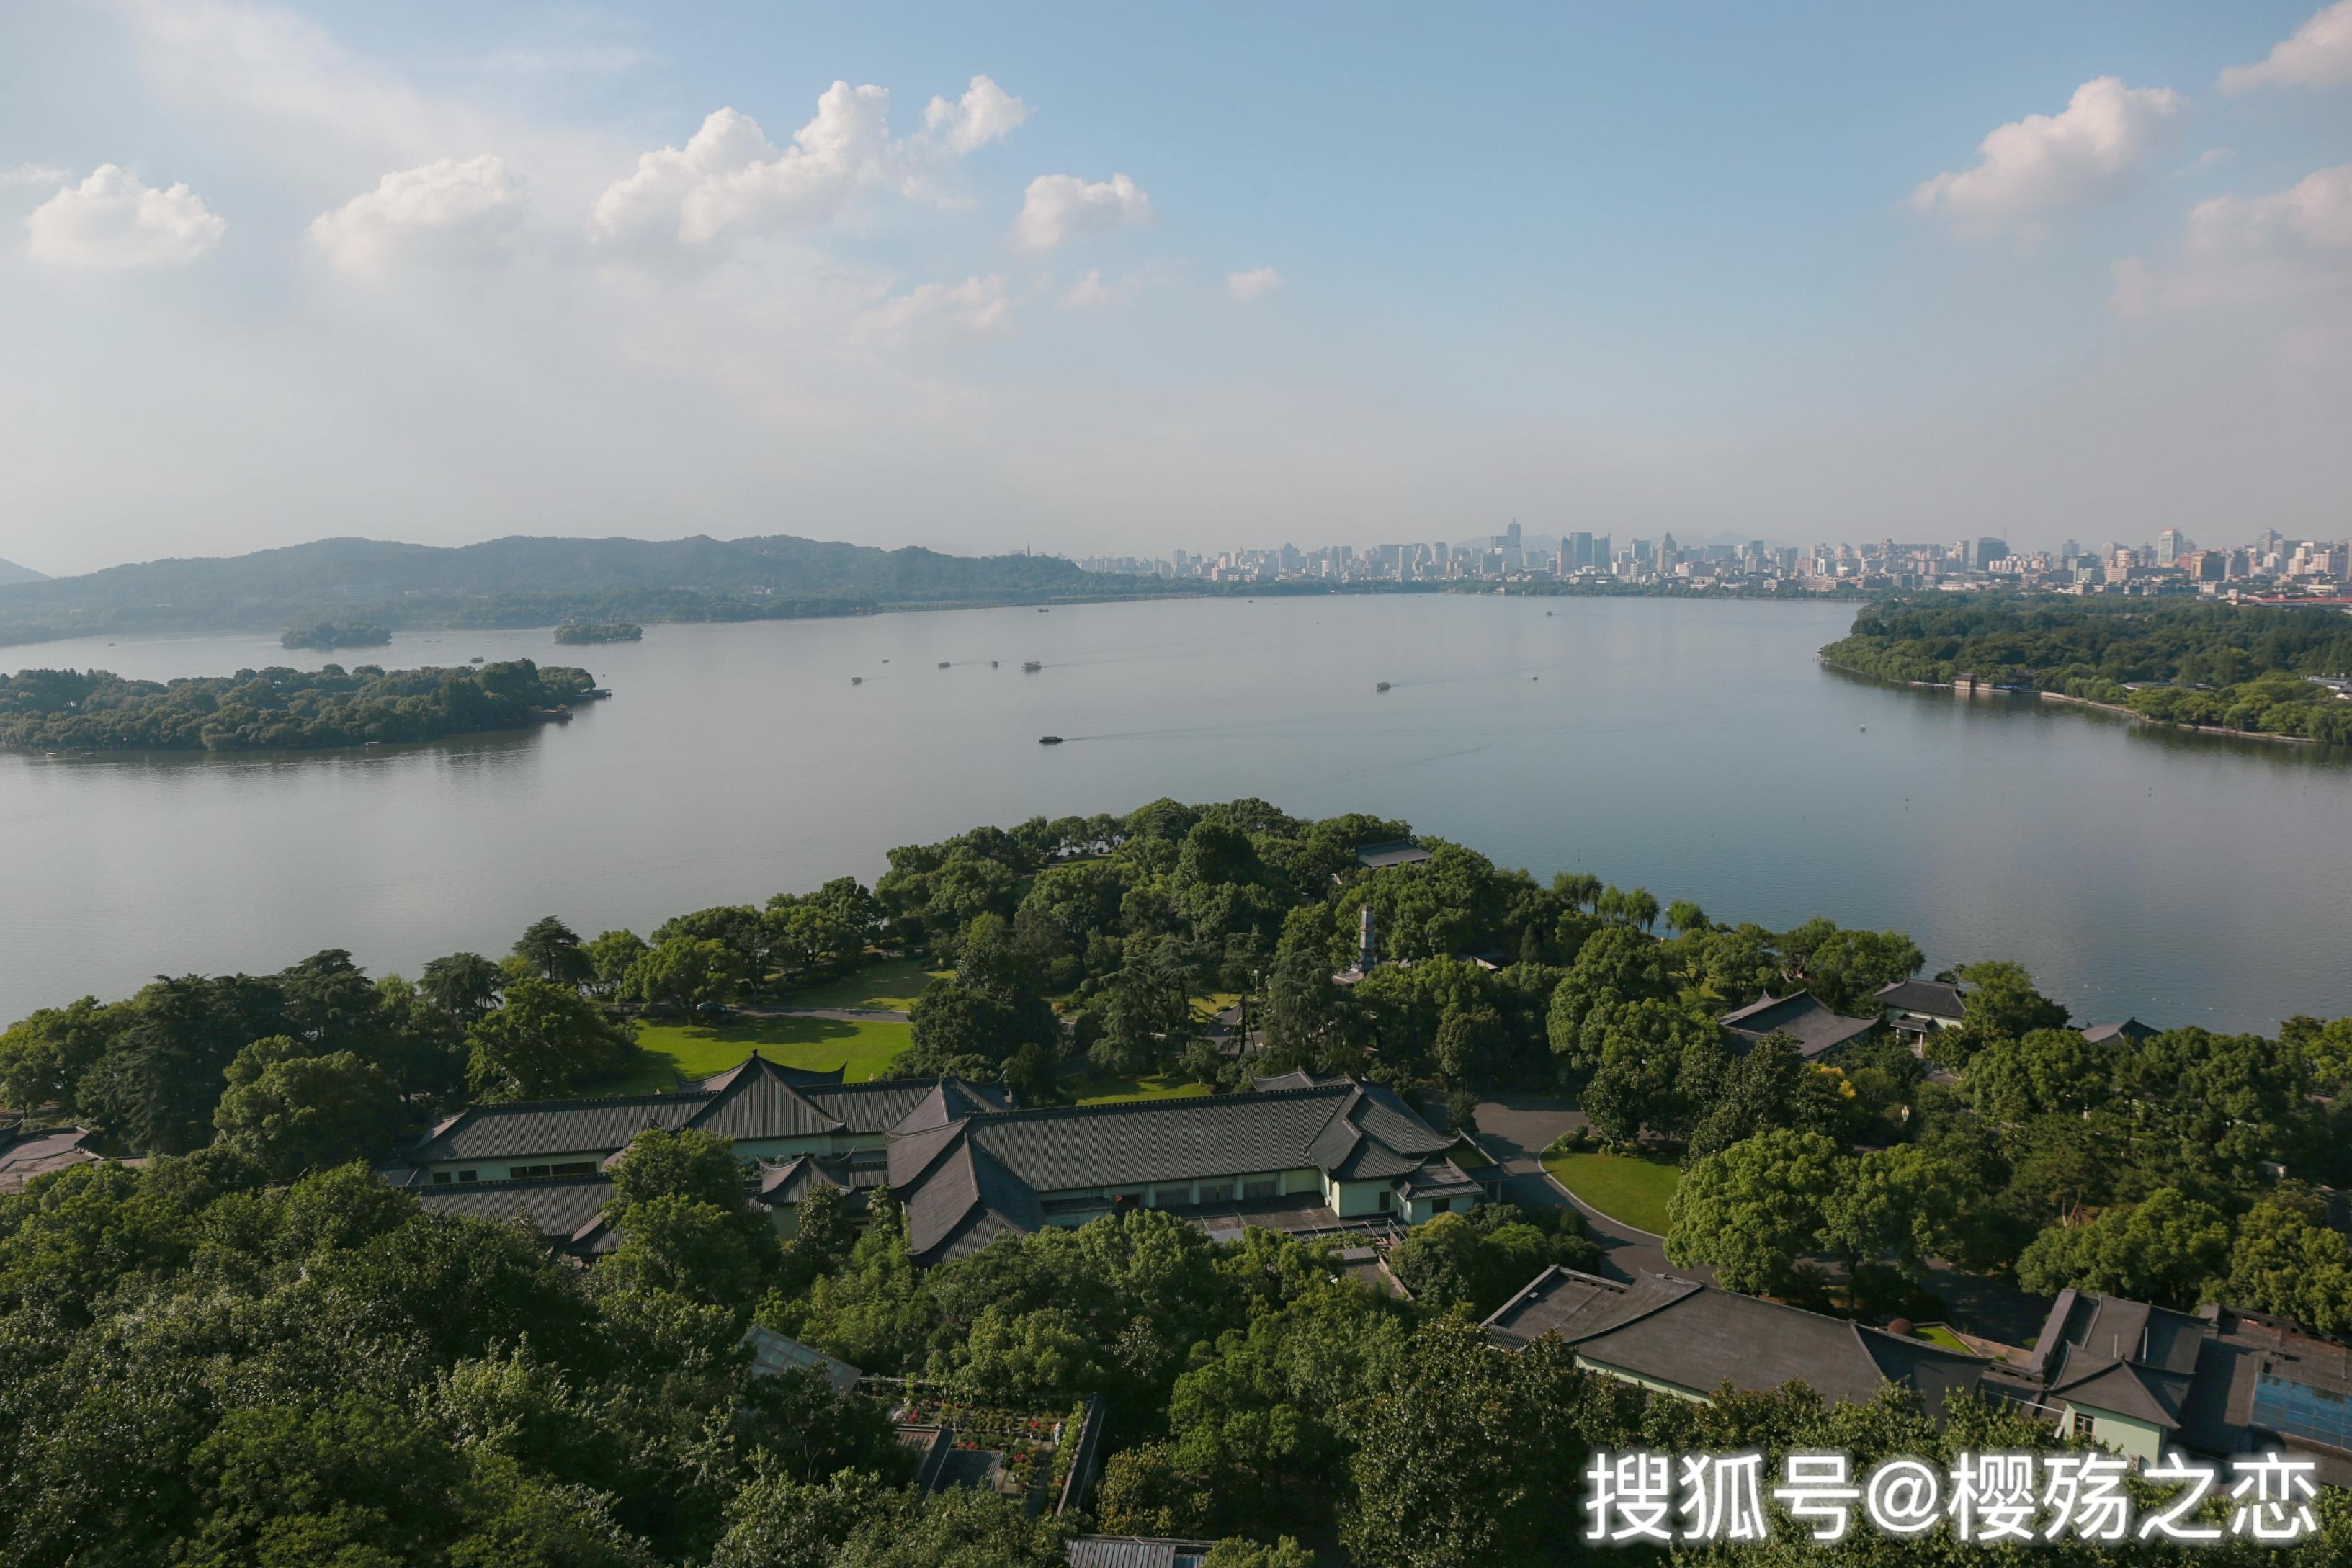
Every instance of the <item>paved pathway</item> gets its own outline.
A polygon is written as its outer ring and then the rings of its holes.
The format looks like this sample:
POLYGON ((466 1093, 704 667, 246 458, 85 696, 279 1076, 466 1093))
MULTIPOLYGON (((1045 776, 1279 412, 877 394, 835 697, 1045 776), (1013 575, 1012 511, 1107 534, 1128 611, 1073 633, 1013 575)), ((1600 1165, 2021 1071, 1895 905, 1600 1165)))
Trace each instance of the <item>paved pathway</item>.
POLYGON ((1542 1170, 1539 1155, 1560 1134, 1584 1124, 1584 1117, 1570 1099, 1507 1094, 1480 1103, 1475 1112, 1480 1142, 1502 1162, 1509 1200, 1528 1207, 1576 1207, 1584 1216, 1589 1232, 1602 1248, 1601 1272, 1629 1281, 1644 1273, 1664 1273, 1712 1281, 1712 1270, 1703 1265, 1669 1265, 1661 1238, 1603 1215, 1579 1200, 1542 1170))
POLYGON ((804 1008, 761 1006, 740 1006, 731 1010, 743 1016, 771 1018, 812 1018, 851 1022, 908 1022, 910 1015, 906 1011, 884 1009, 804 1008))

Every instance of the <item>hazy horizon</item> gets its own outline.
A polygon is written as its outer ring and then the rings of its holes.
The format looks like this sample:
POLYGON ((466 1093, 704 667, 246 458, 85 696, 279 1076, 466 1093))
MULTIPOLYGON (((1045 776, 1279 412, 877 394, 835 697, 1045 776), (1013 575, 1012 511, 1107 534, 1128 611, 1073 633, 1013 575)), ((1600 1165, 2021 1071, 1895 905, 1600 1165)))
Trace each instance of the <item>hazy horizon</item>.
POLYGON ((1750 9, 1554 7, 814 12, 746 7, 257 5, 231 0, 52 0, 0 12, 0 51, 21 63, 0 121, 0 558, 48 575, 355 536, 450 546, 517 534, 660 538, 775 534, 961 553, 1124 554, 1469 537, 1501 529, 1822 540, 1996 535, 2029 549, 2079 539, 2343 535, 2352 467, 2352 4, 1986 5, 1958 16, 1822 4, 1750 9))

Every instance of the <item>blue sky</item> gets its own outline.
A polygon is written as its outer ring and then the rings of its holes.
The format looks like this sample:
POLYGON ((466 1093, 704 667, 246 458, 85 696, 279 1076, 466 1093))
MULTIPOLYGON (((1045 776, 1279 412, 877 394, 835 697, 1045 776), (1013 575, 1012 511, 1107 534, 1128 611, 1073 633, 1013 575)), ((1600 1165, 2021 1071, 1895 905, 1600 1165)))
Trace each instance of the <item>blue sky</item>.
POLYGON ((2352 5, 2286 5, 783 7, 249 5, 225 0, 37 1, 0 12, 0 555, 50 571, 355 533, 447 543, 511 532, 806 535, 961 549, 1136 550, 1461 538, 1498 526, 1815 539, 1998 533, 2021 543, 2346 531, 2352 473, 2352 5))

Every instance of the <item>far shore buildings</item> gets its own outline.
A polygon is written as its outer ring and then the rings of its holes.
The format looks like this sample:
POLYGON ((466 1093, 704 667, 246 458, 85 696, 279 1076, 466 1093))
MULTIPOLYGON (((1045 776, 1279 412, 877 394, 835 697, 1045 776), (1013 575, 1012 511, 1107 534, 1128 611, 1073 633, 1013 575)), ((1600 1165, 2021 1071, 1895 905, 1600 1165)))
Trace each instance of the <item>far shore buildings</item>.
POLYGON ((746 1201, 765 1208, 789 1235, 799 1200, 822 1185, 858 1204, 886 1185, 905 1207, 915 1259, 927 1264, 965 1256, 996 1239, 1143 1207, 1169 1210, 1220 1231, 1246 1223, 1306 1234, 1386 1223, 1409 1225, 1478 1203, 1485 1190, 1448 1156, 1456 1140, 1433 1129, 1388 1089, 1357 1080, 1296 1073, 1259 1081, 1255 1093, 1020 1110, 998 1090, 954 1080, 842 1083, 840 1075, 785 1068, 755 1054, 742 1065, 675 1093, 472 1107, 434 1127, 386 1176, 436 1210, 504 1218, 521 1214, 560 1250, 585 1259, 618 1245, 603 1211, 612 1191, 611 1167, 641 1131, 693 1127, 728 1137, 751 1170, 746 1201))

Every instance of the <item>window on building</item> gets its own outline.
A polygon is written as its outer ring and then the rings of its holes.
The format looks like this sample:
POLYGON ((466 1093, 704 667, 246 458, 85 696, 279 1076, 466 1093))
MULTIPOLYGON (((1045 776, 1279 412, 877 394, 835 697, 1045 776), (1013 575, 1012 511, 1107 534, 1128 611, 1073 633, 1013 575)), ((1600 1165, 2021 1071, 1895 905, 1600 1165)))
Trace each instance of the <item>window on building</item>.
POLYGON ((593 1175, 598 1169, 597 1162, 593 1161, 555 1163, 549 1167, 551 1175, 559 1176, 593 1175))
POLYGON ((1215 1183, 1203 1183, 1200 1187, 1199 1202, 1205 1204, 1232 1202, 1234 1188, 1230 1182, 1215 1183))
POLYGON ((462 1170, 457 1173, 457 1179, 461 1183, 468 1183, 477 1181, 478 1177, 478 1172, 475 1170, 462 1170))
POLYGON ((1390 1212, 1394 1207, 1394 1195, 1391 1190, 1383 1189, 1378 1194, 1378 1207, 1382 1212, 1390 1212))
POLYGON ((1247 1177, 1243 1184, 1243 1195, 1245 1199, 1260 1199, 1276 1197, 1279 1193, 1280 1180, 1278 1176, 1247 1177))
POLYGON ((436 1171, 432 1174, 431 1181, 435 1184, 439 1185, 451 1183, 452 1177, 449 1172, 444 1171, 436 1171))

